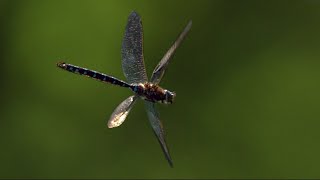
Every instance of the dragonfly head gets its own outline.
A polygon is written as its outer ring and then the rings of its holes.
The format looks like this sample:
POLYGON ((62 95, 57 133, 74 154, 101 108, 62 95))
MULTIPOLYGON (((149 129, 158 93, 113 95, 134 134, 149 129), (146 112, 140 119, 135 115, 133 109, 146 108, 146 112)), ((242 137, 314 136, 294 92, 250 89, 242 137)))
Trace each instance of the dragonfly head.
POLYGON ((175 98, 176 94, 175 92, 170 92, 172 91, 165 90, 165 99, 166 103, 171 104, 172 104, 175 98))

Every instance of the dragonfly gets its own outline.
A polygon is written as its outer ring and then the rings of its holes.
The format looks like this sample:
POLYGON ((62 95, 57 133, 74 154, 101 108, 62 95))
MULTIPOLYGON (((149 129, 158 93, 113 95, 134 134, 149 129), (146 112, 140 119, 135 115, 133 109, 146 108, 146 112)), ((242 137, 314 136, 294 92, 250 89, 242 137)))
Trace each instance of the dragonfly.
POLYGON ((127 81, 121 80, 110 75, 104 74, 99 72, 63 62, 58 62, 57 66, 67 71, 92 78, 100 81, 118 86, 127 88, 133 91, 134 95, 130 96, 119 104, 114 111, 109 119, 107 124, 108 128, 114 128, 120 126, 125 120, 133 106, 138 99, 142 99, 144 102, 150 124, 159 142, 166 159, 171 167, 173 167, 173 163, 165 138, 165 134, 163 126, 160 120, 159 113, 155 106, 156 103, 171 104, 173 103, 176 95, 176 93, 160 87, 159 84, 168 66, 170 60, 177 48, 185 38, 192 25, 192 21, 190 20, 184 29, 180 34, 176 40, 168 50, 153 71, 150 81, 148 81, 146 70, 144 63, 143 46, 143 30, 141 18, 137 12, 133 11, 129 16, 125 31, 121 49, 122 61, 122 69, 127 81))

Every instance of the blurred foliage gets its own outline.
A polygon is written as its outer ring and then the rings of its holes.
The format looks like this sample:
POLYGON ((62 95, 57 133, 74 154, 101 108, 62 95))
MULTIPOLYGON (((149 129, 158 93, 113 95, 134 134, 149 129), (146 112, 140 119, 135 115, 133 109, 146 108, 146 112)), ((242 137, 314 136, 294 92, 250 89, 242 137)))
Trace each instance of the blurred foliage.
POLYGON ((320 178, 319 164, 320 160, 320 110, 320 22, 320 2, 315 0, 295 1, 262 1, 210 0, 177 1, 69 0, 0 0, 0 29, 1 89, 0 144, 0 178, 320 178), (60 70, 54 65, 60 60, 106 73, 125 80, 121 67, 120 48, 127 17, 132 10, 136 10, 142 17, 144 28, 144 45, 146 69, 149 74, 189 20, 193 19, 193 26, 187 38, 178 49, 161 84, 164 87, 177 92, 176 102, 172 105, 158 105, 167 135, 167 140, 175 166, 172 170, 167 163, 148 122, 142 102, 137 103, 122 126, 114 129, 107 129, 106 122, 116 106, 132 93, 126 89, 104 84, 60 70))

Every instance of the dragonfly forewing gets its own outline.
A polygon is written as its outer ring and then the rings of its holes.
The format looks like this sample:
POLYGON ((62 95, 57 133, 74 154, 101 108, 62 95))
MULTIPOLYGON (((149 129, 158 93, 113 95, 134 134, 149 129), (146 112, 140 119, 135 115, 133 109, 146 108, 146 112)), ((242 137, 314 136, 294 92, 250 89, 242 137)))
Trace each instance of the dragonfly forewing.
POLYGON ((135 12, 133 12, 129 15, 128 20, 128 22, 126 27, 125 30, 124 38, 122 44, 122 66, 124 74, 127 79, 129 83, 135 83, 146 82, 147 80, 147 76, 144 63, 143 50, 143 29, 141 19, 139 15, 135 12))
POLYGON ((134 95, 129 97, 118 105, 118 106, 114 111, 111 116, 108 122, 108 127, 111 128, 117 127, 121 125, 125 120, 131 109, 138 98, 134 95))
POLYGON ((171 167, 173 167, 173 163, 165 140, 165 135, 162 124, 160 120, 158 111, 156 110, 155 105, 154 103, 147 101, 145 101, 145 105, 147 112, 149 121, 158 140, 160 144, 165 156, 171 167))
POLYGON ((189 22, 185 28, 181 33, 177 39, 174 43, 166 53, 158 64, 154 70, 152 74, 151 81, 152 83, 157 84, 161 81, 162 78, 169 63, 169 61, 177 48, 178 48, 181 43, 185 38, 187 34, 191 28, 192 24, 192 21, 189 21, 189 22))

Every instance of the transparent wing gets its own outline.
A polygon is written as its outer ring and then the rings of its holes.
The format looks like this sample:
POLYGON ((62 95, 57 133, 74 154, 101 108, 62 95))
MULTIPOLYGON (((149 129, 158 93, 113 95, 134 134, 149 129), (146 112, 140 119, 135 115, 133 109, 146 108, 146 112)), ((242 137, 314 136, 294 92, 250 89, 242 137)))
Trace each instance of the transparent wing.
POLYGON ((153 83, 158 84, 163 76, 168 65, 170 59, 174 53, 177 48, 181 43, 184 39, 189 31, 192 25, 192 21, 189 21, 189 22, 183 31, 179 36, 178 38, 166 53, 154 70, 152 74, 151 81, 153 83))
POLYGON ((129 83, 135 83, 146 82, 147 80, 147 76, 144 64, 143 49, 143 32, 141 19, 139 15, 135 12, 133 12, 129 15, 128 20, 128 22, 125 31, 124 38, 122 44, 122 67, 124 74, 127 79, 129 83))
POLYGON ((155 104, 151 102, 147 101, 145 101, 145 104, 149 120, 149 121, 158 140, 165 155, 165 156, 171 167, 173 167, 173 163, 166 144, 165 137, 163 136, 165 136, 162 124, 159 118, 159 114, 155 107, 155 104))
POLYGON ((131 96, 129 97, 121 103, 118 106, 114 111, 111 116, 108 122, 108 128, 112 128, 120 126, 125 120, 130 111, 133 106, 133 105, 138 98, 136 97, 138 96, 131 96))

